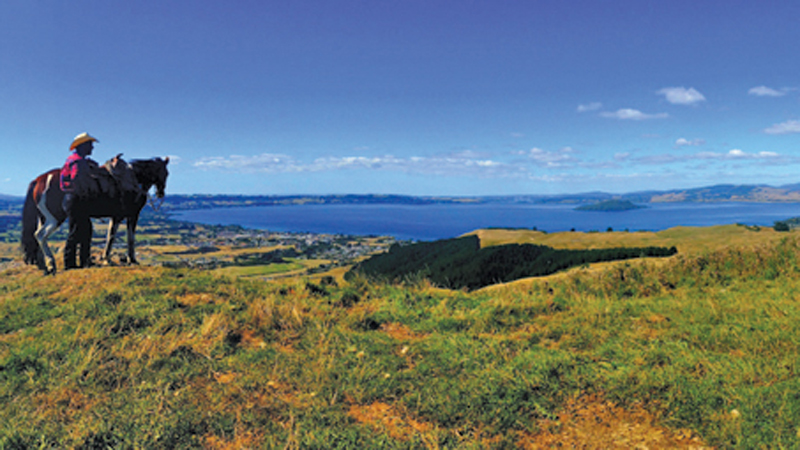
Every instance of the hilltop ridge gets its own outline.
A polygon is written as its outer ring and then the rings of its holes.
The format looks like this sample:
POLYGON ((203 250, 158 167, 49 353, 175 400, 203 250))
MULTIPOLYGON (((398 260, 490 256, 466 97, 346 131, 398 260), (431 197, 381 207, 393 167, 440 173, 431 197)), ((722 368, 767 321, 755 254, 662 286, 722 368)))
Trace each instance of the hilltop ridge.
POLYGON ((167 210, 178 210, 229 207, 323 204, 407 204, 414 205, 437 204, 488 204, 493 203, 516 204, 573 204, 577 206, 615 200, 638 203, 695 202, 800 202, 800 184, 776 187, 761 185, 720 185, 689 189, 680 189, 660 191, 646 191, 623 194, 616 194, 601 192, 591 192, 575 194, 545 195, 464 196, 424 196, 368 194, 318 195, 214 195, 210 194, 168 195, 163 206, 167 210))

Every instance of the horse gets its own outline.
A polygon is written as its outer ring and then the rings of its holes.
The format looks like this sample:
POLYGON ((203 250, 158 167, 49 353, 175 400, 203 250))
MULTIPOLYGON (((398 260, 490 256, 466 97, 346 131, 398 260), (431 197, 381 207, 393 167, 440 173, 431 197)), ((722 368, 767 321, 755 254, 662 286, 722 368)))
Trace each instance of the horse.
MULTIPOLYGON (((116 233, 121 222, 126 220, 128 263, 138 264, 135 254, 135 231, 140 213, 147 202, 148 193, 154 185, 156 189, 156 197, 163 200, 168 174, 167 166, 169 158, 154 158, 147 160, 132 160, 129 165, 120 159, 121 154, 105 165, 108 166, 122 162, 135 179, 133 189, 112 188, 103 190, 99 195, 85 199, 91 218, 109 217, 111 220, 102 259, 109 263, 111 250, 116 233)), ((47 274, 56 274, 56 263, 47 241, 66 219, 67 215, 62 206, 64 194, 60 187, 60 169, 53 169, 35 178, 29 185, 23 209, 21 243, 25 263, 36 265, 47 274)))

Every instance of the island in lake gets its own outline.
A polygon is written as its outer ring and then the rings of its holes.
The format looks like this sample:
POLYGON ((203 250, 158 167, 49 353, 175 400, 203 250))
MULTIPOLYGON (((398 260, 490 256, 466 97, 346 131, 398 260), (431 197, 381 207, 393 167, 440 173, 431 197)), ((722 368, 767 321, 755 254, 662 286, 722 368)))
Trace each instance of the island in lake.
POLYGON ((578 211, 606 211, 611 212, 633 210, 647 207, 642 205, 637 205, 627 200, 608 200, 597 203, 581 206, 574 209, 578 211))

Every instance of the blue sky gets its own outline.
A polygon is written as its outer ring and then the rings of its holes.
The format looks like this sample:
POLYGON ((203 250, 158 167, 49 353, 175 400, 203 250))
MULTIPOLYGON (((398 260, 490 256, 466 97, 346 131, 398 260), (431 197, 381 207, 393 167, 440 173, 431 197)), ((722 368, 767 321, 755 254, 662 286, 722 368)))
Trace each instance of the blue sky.
POLYGON ((383 193, 426 195, 558 194, 599 190, 609 192, 696 187, 720 183, 762 183, 776 185, 800 182, 800 26, 800 3, 787 1, 649 1, 379 0, 103 1, 5 0, 0 5, 0 131, 3 163, 0 167, 0 193, 23 195, 28 182, 40 173, 64 163, 72 137, 86 130, 100 139, 93 158, 102 162, 121 152, 128 158, 171 157, 168 193, 300 194, 383 193))

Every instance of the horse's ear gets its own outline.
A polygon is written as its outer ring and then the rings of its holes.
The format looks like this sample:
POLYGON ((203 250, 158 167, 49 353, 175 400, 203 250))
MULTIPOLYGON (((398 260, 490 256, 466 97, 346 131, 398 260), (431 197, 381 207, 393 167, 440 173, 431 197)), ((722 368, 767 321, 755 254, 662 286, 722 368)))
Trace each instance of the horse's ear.
POLYGON ((170 159, 168 155, 164 160, 166 166, 168 164, 170 159))
POLYGON ((116 159, 118 159, 122 157, 123 153, 120 153, 116 155, 116 159))

